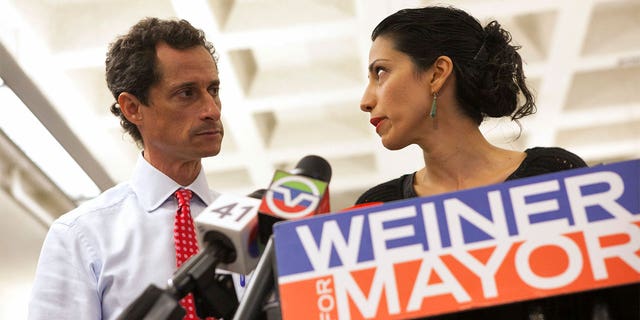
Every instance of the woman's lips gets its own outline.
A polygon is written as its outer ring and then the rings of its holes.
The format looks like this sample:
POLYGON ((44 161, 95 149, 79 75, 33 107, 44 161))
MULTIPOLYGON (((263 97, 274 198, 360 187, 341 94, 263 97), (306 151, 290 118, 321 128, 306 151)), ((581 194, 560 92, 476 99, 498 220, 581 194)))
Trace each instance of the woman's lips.
POLYGON ((376 131, 377 133, 384 119, 383 117, 373 117, 375 118, 371 118, 370 121, 371 124, 376 127, 376 131))

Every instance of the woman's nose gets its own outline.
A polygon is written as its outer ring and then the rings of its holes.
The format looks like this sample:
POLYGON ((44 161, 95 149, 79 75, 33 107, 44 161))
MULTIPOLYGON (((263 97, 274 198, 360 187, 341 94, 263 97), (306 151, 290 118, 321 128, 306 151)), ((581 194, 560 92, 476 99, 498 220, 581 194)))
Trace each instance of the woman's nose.
POLYGON ((375 105, 375 98, 374 94, 370 92, 370 89, 368 85, 364 92, 360 102, 360 109, 364 112, 371 112, 373 109, 375 105))

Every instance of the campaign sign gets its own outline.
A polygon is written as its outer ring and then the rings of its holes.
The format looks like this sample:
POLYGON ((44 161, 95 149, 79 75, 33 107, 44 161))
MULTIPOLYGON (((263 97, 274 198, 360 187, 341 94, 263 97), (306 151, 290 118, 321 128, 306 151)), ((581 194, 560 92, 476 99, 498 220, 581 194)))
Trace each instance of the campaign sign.
POLYGON ((283 319, 402 319, 433 315, 593 289, 640 282, 640 159, 589 168, 577 169, 511 181, 505 183, 435 196, 390 202, 383 205, 277 224, 274 229, 277 271, 283 319))

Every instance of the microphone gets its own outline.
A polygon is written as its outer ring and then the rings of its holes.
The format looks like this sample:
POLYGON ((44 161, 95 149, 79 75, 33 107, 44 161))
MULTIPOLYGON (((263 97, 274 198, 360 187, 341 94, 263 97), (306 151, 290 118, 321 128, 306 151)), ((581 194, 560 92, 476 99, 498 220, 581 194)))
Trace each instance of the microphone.
POLYGON ((181 265, 168 282, 168 287, 163 290, 151 285, 130 305, 125 309, 118 319, 181 319, 185 312, 177 302, 189 293, 193 295, 198 316, 204 318, 209 316, 230 319, 236 311, 238 303, 232 278, 227 274, 215 274, 218 265, 221 269, 242 274, 248 274, 255 268, 260 254, 257 242, 257 209, 265 189, 253 191, 248 197, 222 194, 194 220, 197 232, 196 236, 201 250, 181 265))
POLYGON ((261 244, 265 244, 273 232, 273 225, 281 220, 298 219, 312 216, 317 214, 330 212, 330 208, 328 184, 331 178, 332 170, 329 164, 324 158, 314 155, 308 155, 301 159, 293 170, 288 172, 277 169, 266 193, 259 207, 258 212, 259 239, 261 244))
POLYGON ((245 197, 224 194, 220 196, 194 220, 196 226, 199 244, 205 246, 209 243, 221 243, 233 246, 235 253, 235 260, 229 264, 222 263, 218 268, 241 274, 248 274, 255 269, 264 246, 273 232, 272 227, 276 222, 288 219, 299 219, 317 214, 330 212, 330 206, 328 186, 332 173, 331 167, 327 160, 319 156, 309 155, 302 158, 290 172, 276 170, 269 189, 259 189, 245 197))
MULTIPOLYGON (((241 274, 248 274, 255 269, 252 279, 245 291, 245 296, 243 300, 261 302, 264 296, 273 286, 273 250, 271 246, 266 246, 267 251, 260 256, 261 250, 269 241, 275 223, 287 219, 297 219, 330 211, 328 187, 332 171, 328 162, 322 157, 311 155, 303 157, 290 172, 277 170, 268 190, 258 190, 247 197, 222 194, 194 220, 199 243, 204 247, 223 248, 227 255, 220 262, 219 268, 225 270, 241 274), (255 267, 261 261, 260 269, 255 267)), ((239 315, 243 314, 242 310, 238 310, 239 315)))
POLYGON ((202 247, 213 245, 227 247, 233 257, 228 257, 227 261, 222 261, 218 268, 240 274, 248 274, 255 268, 260 256, 257 240, 258 231, 257 226, 257 213, 265 188, 253 192, 247 197, 228 194, 222 194, 197 217, 194 221, 196 227, 198 243, 202 247))
POLYGON ((277 170, 271 183, 263 198, 258 211, 258 223, 260 243, 264 245, 264 251, 250 281, 234 316, 233 320, 254 319, 262 307, 268 319, 281 319, 278 293, 275 287, 274 265, 275 257, 273 238, 273 225, 280 221, 291 219, 300 219, 319 214, 330 212, 328 184, 331 178, 332 171, 330 165, 324 158, 313 155, 303 157, 290 172, 277 170), (264 305, 267 296, 271 301, 268 305, 264 305))
MULTIPOLYGON (((307 156, 299 161, 291 172, 277 171, 272 182, 269 190, 258 190, 246 197, 227 194, 222 194, 197 217, 194 222, 201 251, 186 262, 177 270, 169 281, 168 288, 160 292, 155 288, 137 299, 135 304, 130 306, 120 319, 128 319, 134 310, 139 315, 157 314, 159 303, 149 303, 158 297, 163 298, 168 297, 174 302, 191 293, 194 297, 199 317, 213 316, 231 319, 239 305, 229 275, 214 274, 217 268, 241 274, 248 274, 257 267, 258 261, 262 261, 260 269, 255 271, 254 277, 246 291, 259 302, 264 301, 262 297, 274 287, 273 274, 273 250, 271 245, 266 246, 268 250, 261 259, 258 243, 258 214, 270 216, 261 219, 260 234, 264 236, 264 243, 268 242, 274 223, 281 220, 312 215, 330 211, 327 185, 331 176, 331 168, 327 161, 317 156, 307 156), (256 286, 265 293, 257 292, 256 286), (257 210, 264 205, 266 210, 257 210)), ((180 307, 173 302, 168 311, 162 310, 163 314, 179 315, 175 309, 180 307)))
POLYGON ((127 306, 127 308, 118 316, 117 320, 140 320, 144 319, 173 320, 182 320, 186 313, 184 309, 179 304, 178 299, 166 290, 163 290, 152 284, 147 287, 143 293, 138 296, 134 302, 127 306))

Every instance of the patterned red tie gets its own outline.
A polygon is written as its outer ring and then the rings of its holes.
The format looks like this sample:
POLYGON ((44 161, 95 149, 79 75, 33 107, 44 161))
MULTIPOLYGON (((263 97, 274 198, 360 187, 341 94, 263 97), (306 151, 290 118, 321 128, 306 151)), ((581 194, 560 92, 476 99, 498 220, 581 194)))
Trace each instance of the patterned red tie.
MULTIPOLYGON (((176 254, 176 267, 179 268, 190 257, 198 252, 198 247, 193 220, 190 213, 190 201, 192 197, 192 191, 187 189, 179 189, 175 194, 178 201, 178 210, 175 218, 174 227, 174 238, 176 254)), ((196 315, 193 294, 189 294, 180 301, 181 306, 185 309, 186 313, 185 319, 199 319, 196 315)))

